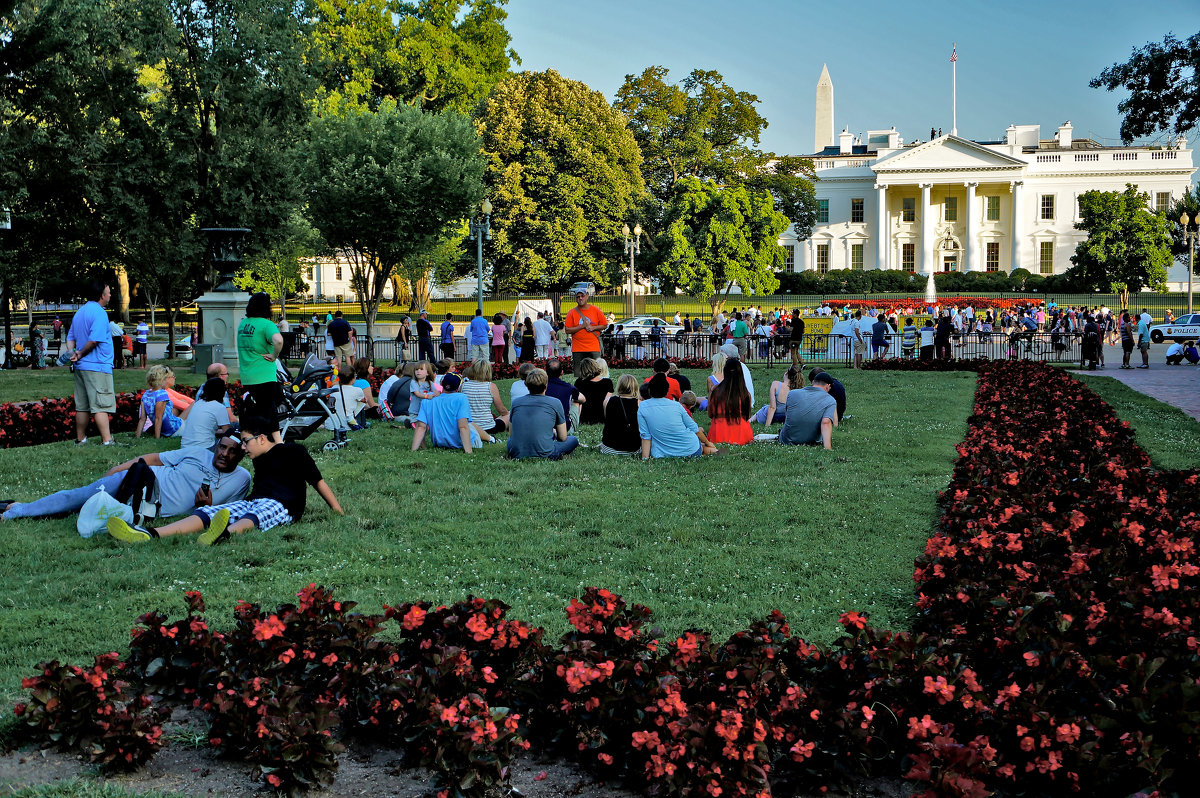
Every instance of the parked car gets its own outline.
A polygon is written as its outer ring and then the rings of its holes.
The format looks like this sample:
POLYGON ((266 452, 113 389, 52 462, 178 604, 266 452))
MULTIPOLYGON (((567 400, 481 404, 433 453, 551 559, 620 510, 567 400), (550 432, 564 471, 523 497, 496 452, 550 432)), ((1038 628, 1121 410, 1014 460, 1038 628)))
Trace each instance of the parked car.
POLYGON ((617 325, 623 326, 624 332, 627 337, 633 332, 638 332, 642 338, 647 338, 655 320, 657 320, 660 334, 682 341, 685 334, 682 326, 672 324, 659 317, 645 315, 636 317, 623 321, 618 321, 610 327, 610 331, 614 331, 617 325))
POLYGON ((1182 315, 1174 320, 1171 324, 1158 324, 1150 326, 1151 342, 1158 343, 1168 339, 1178 342, 1189 340, 1200 340, 1200 313, 1182 315))

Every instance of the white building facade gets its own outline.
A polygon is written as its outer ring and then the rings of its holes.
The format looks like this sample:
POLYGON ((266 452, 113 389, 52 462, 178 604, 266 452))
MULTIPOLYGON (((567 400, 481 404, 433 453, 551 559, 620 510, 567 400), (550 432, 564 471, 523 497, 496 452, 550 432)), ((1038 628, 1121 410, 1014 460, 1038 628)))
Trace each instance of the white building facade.
POLYGON ((1189 190, 1195 167, 1185 138, 1177 139, 1170 148, 1103 146, 1089 139, 1075 139, 1069 122, 1059 127, 1053 138, 1042 140, 1038 125, 1010 126, 1001 141, 973 141, 953 135, 934 136, 930 141, 904 146, 895 129, 868 131, 864 139, 842 131, 838 144, 813 155, 817 178, 818 220, 809 239, 799 240, 790 228, 778 242, 788 249, 789 270, 900 269, 923 274, 938 271, 1006 271, 1023 268, 1034 274, 1059 274, 1069 269, 1076 246, 1087 237, 1073 226, 1080 220, 1078 197, 1088 191, 1124 191, 1128 183, 1149 195, 1152 210, 1167 210, 1189 190))

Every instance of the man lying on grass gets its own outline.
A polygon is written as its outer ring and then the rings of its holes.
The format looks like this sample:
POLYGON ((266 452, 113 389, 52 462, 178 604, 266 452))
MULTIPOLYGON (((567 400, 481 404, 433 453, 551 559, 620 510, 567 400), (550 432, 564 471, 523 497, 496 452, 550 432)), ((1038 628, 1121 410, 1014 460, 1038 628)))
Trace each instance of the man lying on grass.
POLYGON ((254 462, 255 470, 253 488, 247 499, 210 507, 197 507, 194 514, 160 528, 148 530, 134 528, 115 516, 108 521, 108 531, 114 539, 133 543, 171 535, 202 533, 197 542, 208 545, 227 540, 231 533, 242 533, 257 528, 264 531, 300 520, 306 506, 306 484, 312 485, 332 510, 340 515, 343 510, 305 447, 296 443, 276 443, 272 440, 273 424, 260 416, 243 419, 239 435, 241 444, 254 462))
POLYGON ((234 433, 218 434, 215 451, 197 446, 143 455, 111 468, 103 477, 83 487, 66 489, 30 502, 11 502, 1 507, 0 519, 7 520, 65 515, 79 511, 87 500, 100 489, 114 496, 126 476, 126 472, 140 459, 151 468, 155 478, 157 498, 162 516, 173 516, 191 512, 195 507, 232 502, 244 498, 250 486, 250 473, 238 465, 244 456, 239 440, 234 433))

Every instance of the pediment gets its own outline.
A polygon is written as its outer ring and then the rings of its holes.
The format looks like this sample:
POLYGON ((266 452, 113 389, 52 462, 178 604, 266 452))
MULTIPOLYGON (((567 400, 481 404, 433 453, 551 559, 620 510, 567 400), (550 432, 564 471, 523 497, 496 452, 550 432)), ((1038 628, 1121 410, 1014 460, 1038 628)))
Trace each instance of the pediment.
POLYGON ((876 162, 872 167, 876 173, 932 172, 986 170, 1019 170, 1027 165, 1025 161, 996 151, 957 136, 947 135, 917 146, 900 151, 876 162))

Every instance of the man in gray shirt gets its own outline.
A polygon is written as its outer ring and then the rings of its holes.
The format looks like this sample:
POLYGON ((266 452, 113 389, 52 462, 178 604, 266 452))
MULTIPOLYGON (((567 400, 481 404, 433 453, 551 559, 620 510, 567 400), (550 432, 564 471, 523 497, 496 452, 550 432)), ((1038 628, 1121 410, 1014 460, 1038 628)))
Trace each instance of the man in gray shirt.
POLYGON ((537 458, 559 459, 573 451, 578 445, 578 438, 567 435, 567 421, 561 401, 545 395, 549 379, 546 371, 535 368, 525 377, 525 383, 529 391, 528 395, 519 397, 513 401, 510 412, 511 430, 507 443, 508 455, 516 459, 537 458))
POLYGON ((825 449, 831 449, 832 430, 837 424, 836 402, 829 392, 833 380, 827 373, 819 373, 813 377, 812 384, 802 389, 790 391, 787 397, 784 423, 779 434, 779 443, 797 445, 812 445, 823 444, 825 449))
POLYGON ((161 515, 167 517, 188 513, 197 506, 219 505, 239 500, 249 492, 251 479, 248 471, 238 465, 244 455, 239 439, 232 432, 219 439, 215 452, 198 447, 147 454, 113 467, 103 477, 83 487, 63 490, 31 502, 14 502, 4 507, 0 520, 64 515, 78 511, 98 489, 114 495, 130 467, 140 458, 153 469, 161 515))

